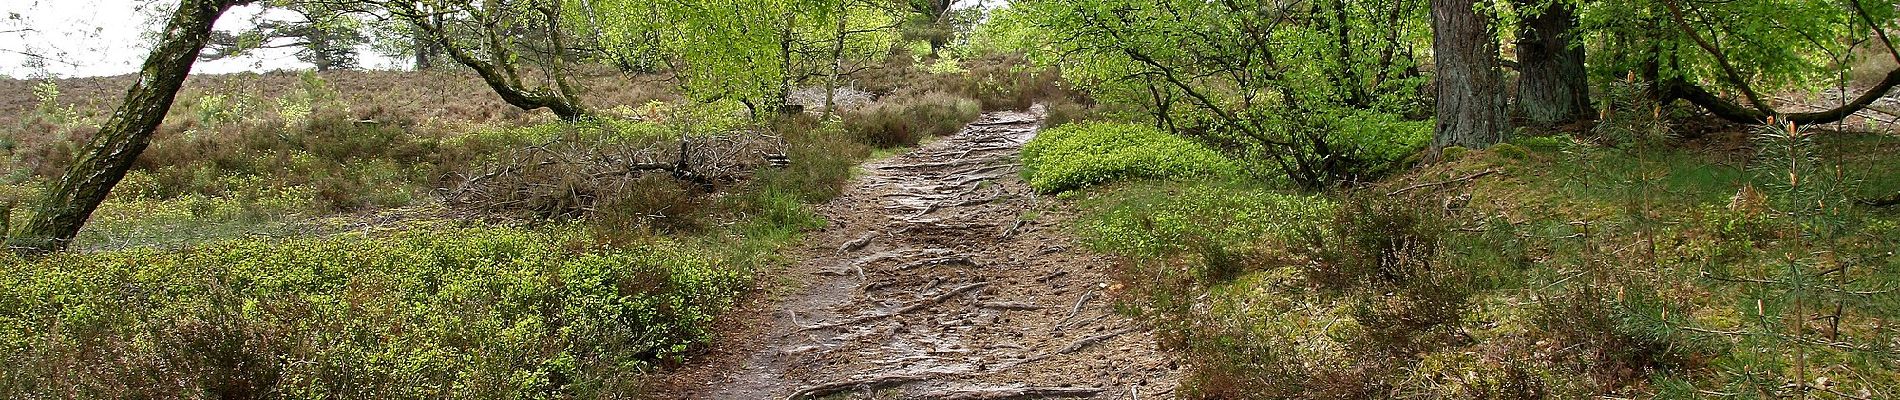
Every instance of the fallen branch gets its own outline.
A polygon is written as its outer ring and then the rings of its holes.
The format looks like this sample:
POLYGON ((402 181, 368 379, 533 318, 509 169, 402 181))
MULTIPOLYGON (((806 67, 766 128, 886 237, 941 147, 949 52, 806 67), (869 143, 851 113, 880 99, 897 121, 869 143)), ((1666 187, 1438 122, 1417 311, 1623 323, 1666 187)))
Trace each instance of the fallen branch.
POLYGON ((799 331, 806 331, 827 329, 856 324, 877 320, 907 313, 940 303, 963 293, 988 286, 989 282, 979 282, 953 289, 937 296, 931 297, 886 313, 864 315, 841 321, 805 327, 799 331))
POLYGON ((1864 199, 1860 201, 1862 204, 1873 207, 1889 207, 1897 205, 1900 205, 1900 193, 1895 194, 1884 198, 1868 199, 1864 199))
POLYGON ((1461 178, 1439 182, 1423 183, 1410 186, 1388 193, 1388 196, 1396 196, 1411 191, 1424 188, 1464 182, 1470 181, 1485 176, 1493 174, 1498 172, 1498 170, 1493 169, 1479 172, 1461 178))
POLYGON ((1011 238, 1016 235, 1020 228, 1021 228, 1029 221, 1021 219, 1019 219, 1014 223, 997 238, 997 243, 1011 238))
POLYGON ((1122 328, 1099 335, 1083 338, 1058 351, 1053 354, 1066 354, 1081 350, 1089 346, 1118 336, 1134 330, 1133 328, 1122 328))
POLYGON ((786 400, 796 400, 818 398, 850 391, 861 391, 872 390, 905 384, 925 380, 924 376, 908 375, 881 375, 822 384, 803 388, 786 397, 786 400))
POLYGON ((1066 316, 1058 322, 1059 325, 1068 321, 1077 316, 1084 305, 1095 297, 1099 293, 1095 290, 1091 289, 1082 295, 1081 295, 1071 308, 1066 316))

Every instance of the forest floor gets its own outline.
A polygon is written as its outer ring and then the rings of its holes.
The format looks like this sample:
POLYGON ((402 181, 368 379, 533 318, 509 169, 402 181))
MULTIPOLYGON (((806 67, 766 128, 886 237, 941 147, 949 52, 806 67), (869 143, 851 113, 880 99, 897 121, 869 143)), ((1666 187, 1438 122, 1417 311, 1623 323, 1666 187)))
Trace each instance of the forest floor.
POLYGON ((1054 210, 1052 199, 1040 198, 1021 180, 1015 156, 1041 125, 1041 112, 991 112, 959 133, 901 155, 869 163, 843 196, 819 207, 829 227, 809 235, 791 267, 765 273, 758 281, 768 292, 723 318, 709 351, 656 381, 648 394, 657 398, 763 399, 840 397, 859 398, 1162 398, 1176 390, 1179 365, 1157 347, 1151 328, 1112 309, 1114 259, 1082 249, 1065 229, 1073 216, 1054 210))

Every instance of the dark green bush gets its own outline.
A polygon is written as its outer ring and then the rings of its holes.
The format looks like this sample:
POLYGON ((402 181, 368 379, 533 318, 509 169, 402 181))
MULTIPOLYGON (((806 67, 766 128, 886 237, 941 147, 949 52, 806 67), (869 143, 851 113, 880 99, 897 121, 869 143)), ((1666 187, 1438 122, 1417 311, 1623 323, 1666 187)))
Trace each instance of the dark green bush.
POLYGON ((59 255, 45 260, 0 259, 0 361, 9 367, 0 377, 0 398, 191 398, 203 396, 245 398, 347 398, 590 397, 625 392, 653 361, 677 356, 708 336, 707 323, 730 304, 749 277, 744 269, 704 255, 714 252, 662 241, 607 250, 571 230, 440 229, 379 237, 351 235, 325 239, 239 241, 177 252, 149 251, 59 255))
POLYGON ((1376 177, 1393 171, 1398 163, 1430 144, 1433 134, 1433 120, 1408 120, 1399 115, 1369 111, 1346 111, 1327 117, 1331 123, 1325 126, 1333 130, 1329 142, 1344 149, 1339 156, 1350 159, 1351 174, 1362 177, 1376 177))
POLYGON ((1217 177, 1236 176, 1240 170, 1236 164, 1213 150, 1199 144, 1167 134, 1148 126, 1122 123, 1087 123, 1063 126, 1044 130, 1022 149, 1024 172, 1032 188, 1047 193, 1064 191, 1121 179, 1217 177))

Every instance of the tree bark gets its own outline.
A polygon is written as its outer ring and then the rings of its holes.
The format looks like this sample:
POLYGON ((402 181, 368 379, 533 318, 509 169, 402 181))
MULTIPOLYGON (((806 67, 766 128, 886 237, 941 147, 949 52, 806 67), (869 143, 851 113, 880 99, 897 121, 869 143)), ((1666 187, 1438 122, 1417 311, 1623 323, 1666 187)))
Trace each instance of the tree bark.
POLYGON ((828 118, 835 114, 836 102, 836 93, 840 84, 840 80, 843 69, 845 43, 848 33, 848 11, 849 0, 839 0, 835 15, 836 27, 836 33, 831 50, 831 68, 826 82, 824 98, 824 108, 823 117, 828 118))
POLYGON ((1480 148, 1505 141, 1510 130, 1506 116, 1506 100, 1496 41, 1490 30, 1489 18, 1475 11, 1476 0, 1431 0, 1434 37, 1433 49, 1436 66, 1436 109, 1437 119, 1434 147, 1458 146, 1480 148))
POLYGON ((213 24, 230 7, 249 3, 253 0, 181 0, 154 48, 142 66, 138 81, 131 86, 124 101, 109 118, 83 152, 35 206, 33 215, 19 236, 10 241, 9 247, 29 253, 44 253, 65 249, 113 187, 122 179, 140 153, 149 145, 152 135, 168 111, 210 34, 213 24))
POLYGON ((1540 1, 1546 2, 1541 11, 1522 20, 1518 28, 1517 41, 1519 73, 1516 110, 1518 115, 1533 123, 1552 124, 1572 122, 1592 115, 1585 65, 1585 48, 1574 42, 1578 21, 1574 5, 1567 0, 1517 0, 1521 9, 1536 8, 1540 1))

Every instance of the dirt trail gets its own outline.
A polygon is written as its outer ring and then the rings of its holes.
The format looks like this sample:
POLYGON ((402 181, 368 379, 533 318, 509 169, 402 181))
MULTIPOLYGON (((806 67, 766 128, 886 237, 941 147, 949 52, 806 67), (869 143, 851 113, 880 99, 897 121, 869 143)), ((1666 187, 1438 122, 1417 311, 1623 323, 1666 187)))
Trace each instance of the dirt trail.
POLYGON ((801 284, 766 280, 766 285, 802 286, 798 291, 744 307, 723 323, 725 332, 708 354, 664 378, 650 394, 660 398, 725 399, 777 399, 810 397, 991 399, 1013 398, 1167 398, 1175 388, 1178 376, 1173 361, 1155 347, 1150 328, 1113 312, 1106 295, 1111 259, 1084 251, 1062 232, 1068 216, 1051 213, 1019 177, 1015 156, 1040 123, 1040 112, 990 112, 955 136, 933 142, 910 153, 865 165, 866 174, 839 198, 820 207, 831 227, 811 235, 796 259, 804 260, 781 275, 801 284))

